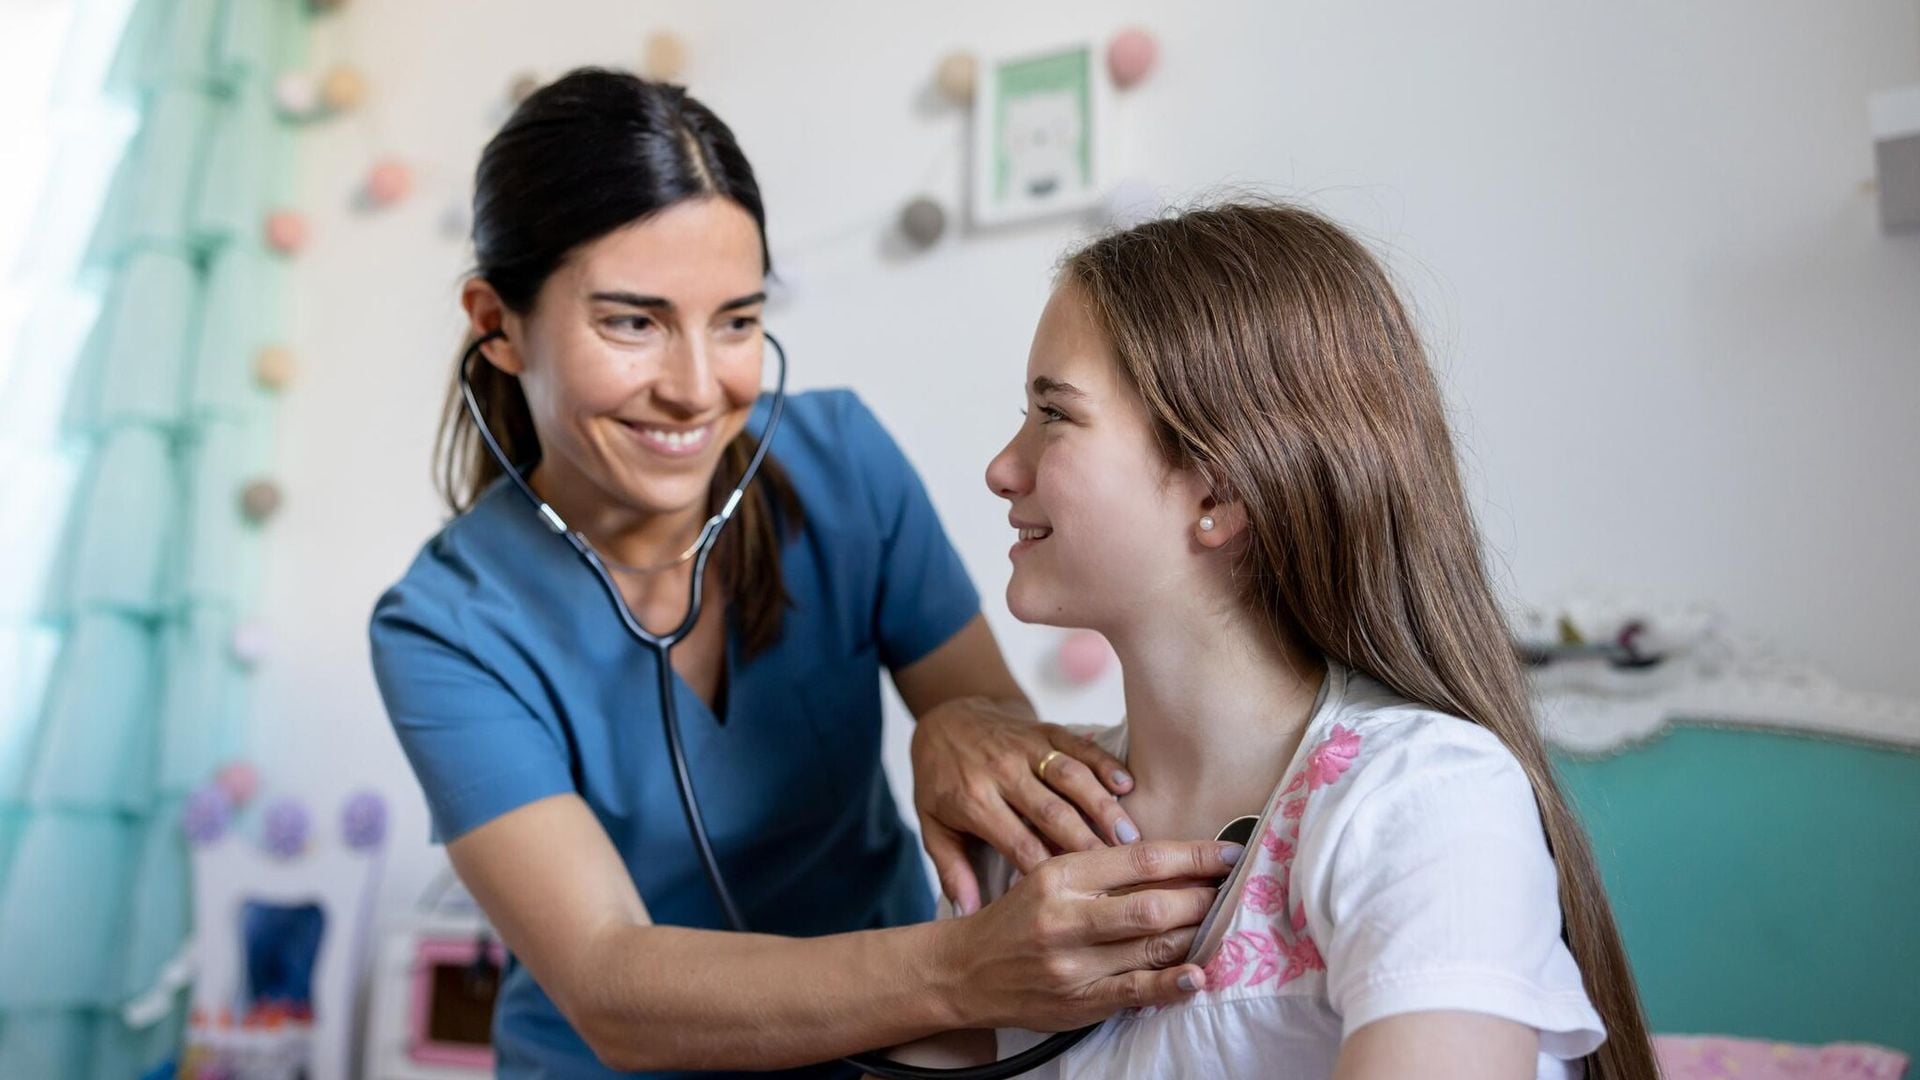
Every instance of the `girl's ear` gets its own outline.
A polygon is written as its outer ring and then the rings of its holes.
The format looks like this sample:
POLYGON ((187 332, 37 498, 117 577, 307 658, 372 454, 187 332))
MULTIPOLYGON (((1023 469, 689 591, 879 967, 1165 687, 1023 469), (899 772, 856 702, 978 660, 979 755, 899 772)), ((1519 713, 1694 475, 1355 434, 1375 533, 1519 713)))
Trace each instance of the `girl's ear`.
POLYGON ((1236 539, 1247 529, 1247 520, 1243 504, 1237 501, 1222 501, 1210 495, 1201 501, 1196 519, 1194 534, 1197 541, 1204 548, 1221 549, 1236 539))
POLYGON ((519 354, 512 335, 518 332, 522 323, 505 305, 491 284, 475 276, 462 286, 461 302, 469 317, 469 333, 474 340, 497 334, 494 340, 481 347, 481 353, 493 366, 507 374, 518 376, 524 371, 524 360, 519 354))

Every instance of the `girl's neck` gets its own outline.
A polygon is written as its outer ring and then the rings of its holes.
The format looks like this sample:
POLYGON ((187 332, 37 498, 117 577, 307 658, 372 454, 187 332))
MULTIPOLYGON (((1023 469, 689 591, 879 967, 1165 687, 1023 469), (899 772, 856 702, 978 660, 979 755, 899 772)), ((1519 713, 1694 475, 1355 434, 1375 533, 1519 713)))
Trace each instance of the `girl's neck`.
POLYGON ((1226 612, 1156 617, 1153 625, 1117 635, 1113 643, 1122 663, 1128 726, 1128 767, 1137 784, 1125 804, 1145 837, 1159 839, 1210 839, 1220 827, 1238 816, 1260 813, 1303 737, 1325 672, 1322 661, 1282 645, 1256 616, 1233 603, 1226 612))

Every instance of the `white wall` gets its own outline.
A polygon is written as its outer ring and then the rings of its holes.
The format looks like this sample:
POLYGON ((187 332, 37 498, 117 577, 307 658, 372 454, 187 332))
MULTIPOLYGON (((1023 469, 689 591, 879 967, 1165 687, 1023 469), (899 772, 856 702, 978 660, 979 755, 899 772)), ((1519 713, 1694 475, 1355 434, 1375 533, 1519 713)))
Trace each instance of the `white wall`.
MULTIPOLYGON (((283 644, 261 680, 256 722, 271 783, 329 800, 359 785, 385 789, 396 808, 396 859, 382 898, 388 912, 412 902, 440 857, 425 848, 426 820, 369 675, 363 626, 372 603, 441 520, 427 475, 430 441, 458 333, 454 290, 467 253, 433 228, 501 114, 491 106, 515 71, 636 62, 646 33, 670 27, 691 45, 690 85, 733 126, 759 170, 792 300, 773 315, 802 386, 857 385, 920 466, 1020 675, 1032 686, 1057 632, 1014 625, 1003 611, 1005 512, 980 481, 985 460, 1013 428, 1027 339, 1071 222, 948 240, 928 254, 902 258, 882 235, 895 207, 923 189, 953 204, 963 187, 965 117, 930 103, 925 87, 936 59, 952 48, 1047 44, 1142 23, 1160 35, 1164 63, 1147 85, 1119 97, 1113 120, 1121 166, 1175 196, 1231 181, 1309 198, 1383 246, 1417 301, 1459 417, 1484 524, 1514 595, 1537 599, 1593 587, 1717 605, 1736 631, 1758 634, 1864 688, 1917 693, 1920 525, 1920 237, 1882 238, 1875 224, 1865 98, 1872 89, 1920 80, 1920 12, 1911 0, 1699 0, 1601 5, 1059 2, 945 4, 560 1, 508 4, 358 3, 317 35, 314 60, 355 59, 373 83, 373 113, 306 138, 303 195, 317 237, 299 267, 295 340, 305 371, 282 408, 279 463, 290 501, 276 524, 265 609, 283 644), (370 219, 347 208, 358 176, 382 149, 413 160, 427 190, 411 204, 370 219)), ((1119 700, 1112 682, 1078 694, 1041 690, 1053 718, 1110 722, 1119 700)))

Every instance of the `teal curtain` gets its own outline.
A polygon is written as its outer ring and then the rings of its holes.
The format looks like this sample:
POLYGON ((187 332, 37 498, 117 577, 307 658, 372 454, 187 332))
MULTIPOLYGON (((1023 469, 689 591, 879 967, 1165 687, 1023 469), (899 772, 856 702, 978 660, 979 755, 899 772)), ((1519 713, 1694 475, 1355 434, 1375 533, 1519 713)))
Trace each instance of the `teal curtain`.
MULTIPOLYGON (((46 565, 34 603, 0 631, 8 655, 0 660, 0 737, 0 1077, 132 1079, 176 1053, 185 993, 162 1021, 130 1028, 122 1008, 152 989, 189 929, 188 858, 178 820, 183 797, 245 748, 246 673, 227 644, 253 598, 263 531, 240 511, 241 487, 270 471, 271 401, 251 376, 253 355, 278 335, 285 261, 264 249, 262 221, 290 199, 291 129, 274 113, 273 78, 300 63, 307 13, 303 0, 132 0, 104 88, 138 117, 66 294, 91 297, 96 314, 86 335, 48 331, 74 304, 29 316, 6 394, 51 372, 70 372, 49 461, 71 469, 65 481, 24 477, 4 517, 12 529, 44 521, 46 565)), ((9 537, 9 548, 32 548, 32 538, 9 537)))

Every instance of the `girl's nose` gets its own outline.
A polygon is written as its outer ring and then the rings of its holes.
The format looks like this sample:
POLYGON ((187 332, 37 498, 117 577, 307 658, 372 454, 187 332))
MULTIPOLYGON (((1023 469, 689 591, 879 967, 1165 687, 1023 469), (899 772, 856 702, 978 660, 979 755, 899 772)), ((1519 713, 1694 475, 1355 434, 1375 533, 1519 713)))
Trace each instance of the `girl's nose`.
POLYGON ((1031 472, 1017 451, 1021 436, 1017 435, 990 461, 985 474, 986 483, 994 494, 1004 499, 1013 500, 1031 489, 1031 472))

